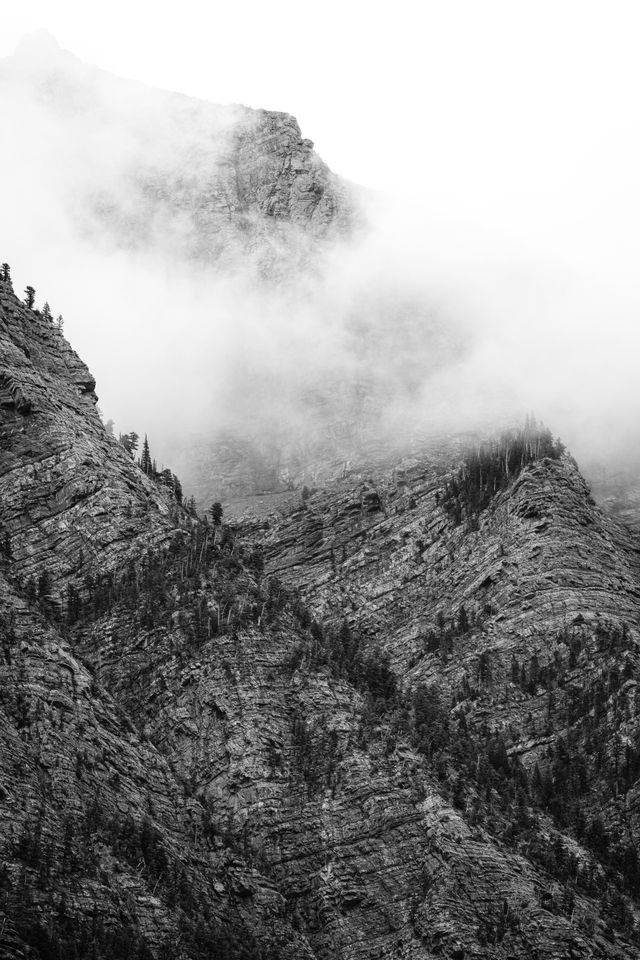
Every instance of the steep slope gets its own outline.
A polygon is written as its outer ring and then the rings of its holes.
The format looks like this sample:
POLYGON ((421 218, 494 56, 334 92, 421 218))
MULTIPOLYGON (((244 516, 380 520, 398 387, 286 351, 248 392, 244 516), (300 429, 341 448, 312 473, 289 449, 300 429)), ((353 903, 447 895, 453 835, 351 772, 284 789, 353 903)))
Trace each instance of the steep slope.
POLYGON ((60 956, 222 956, 354 958, 635 957, 637 928, 638 744, 638 545, 629 532, 599 514, 572 460, 529 426, 526 457, 503 476, 504 450, 498 445, 480 458, 495 480, 477 492, 465 480, 475 462, 460 442, 435 443, 416 460, 346 475, 320 489, 281 497, 279 511, 214 527, 182 508, 170 491, 145 474, 104 430, 95 411, 92 378, 48 320, 20 304, 4 283, 0 328, 6 384, 2 408, 2 631, 3 898, 5 955, 60 956))
POLYGON ((246 858, 230 834, 223 839, 210 833, 210 815, 154 745, 150 744, 96 679, 95 665, 78 662, 67 636, 82 597, 96 599, 95 582, 136 564, 150 549, 157 550, 195 522, 179 507, 172 488, 155 484, 135 465, 122 446, 106 433, 96 412, 93 378, 49 319, 19 303, 7 281, 0 289, 0 347, 2 385, 0 454, 2 551, 0 577, 1 703, 2 913, 0 940, 4 956, 84 957, 92 950, 105 957, 162 956, 166 957, 245 956, 287 955, 287 943, 298 957, 311 954, 282 916, 282 899, 246 858))
POLYGON ((0 747, 2 834, 2 878, 0 942, 3 957, 150 957, 266 956, 273 942, 276 956, 285 956, 288 942, 297 957, 311 954, 280 918, 282 898, 229 841, 202 842, 209 821, 201 803, 187 795, 184 784, 153 745, 146 743, 88 669, 77 661, 62 635, 33 614, 2 578, 0 585, 1 680, 2 684, 0 747), (251 911, 244 909, 250 896, 251 911))
POLYGON ((141 474, 120 444, 105 432, 96 408, 95 380, 64 338, 57 326, 37 311, 28 310, 15 296, 10 282, 0 281, 0 379, 2 419, 0 437, 2 456, 0 471, 3 493, 3 531, 8 537, 14 560, 23 578, 40 577, 45 571, 53 582, 50 601, 59 605, 61 588, 74 573, 84 574, 96 564, 102 570, 113 569, 142 545, 162 543, 174 525, 170 517, 172 500, 141 474))
MULTIPOLYGON (((106 648, 105 673, 117 694, 196 787, 265 863, 320 956, 565 956, 634 954, 610 924, 629 934, 634 924, 637 866, 634 850, 638 763, 635 687, 638 659, 636 636, 607 617, 589 629, 591 567, 581 583, 558 567, 555 604, 571 593, 576 624, 537 621, 538 643, 521 631, 521 598, 495 593, 490 652, 464 582, 488 587, 484 548, 462 551, 459 570, 451 552, 466 536, 425 493, 443 492, 457 453, 450 445, 402 473, 400 501, 382 517, 385 481, 397 493, 393 472, 365 488, 351 477, 314 495, 283 518, 257 522, 247 543, 226 532, 227 548, 248 575, 260 579, 263 559, 250 544, 256 535, 263 543, 268 567, 307 597, 315 616, 273 576, 261 589, 224 584, 222 559, 215 559, 207 591, 210 605, 182 629, 198 652, 184 675, 170 609, 160 609, 167 585, 155 582, 155 614, 143 624, 154 654, 143 651, 123 616, 111 610, 82 642, 88 656, 106 648), (438 532, 433 541, 450 566, 439 583, 454 583, 436 605, 429 602, 422 562, 407 533, 423 530, 427 518, 438 532), (636 744, 618 778, 585 742, 585 731, 593 739, 614 735, 636 744), (557 770, 566 765, 584 797, 581 828, 574 797, 557 770), (584 730, 584 710, 603 697, 605 676, 613 701, 598 707, 590 730, 584 730), (627 679, 618 686, 609 679, 624 662, 627 679), (574 722, 564 731, 568 704, 575 712, 574 722), (124 644, 128 670, 116 666, 124 644), (460 625, 460 608, 466 604, 468 623, 460 625), (346 611, 352 628, 337 628, 346 611), (169 726, 177 704, 180 725, 169 726), (515 669, 513 655, 527 657, 515 669)), ((522 531, 520 492, 529 478, 529 490, 563 526, 590 515, 597 526, 605 526, 571 460, 533 462, 502 495, 503 505, 514 496, 514 524, 502 518, 498 529, 528 556, 529 531, 522 531)), ((614 590, 621 581, 626 601, 605 611, 637 624, 637 594, 631 543, 607 541, 597 529, 593 551, 594 563, 610 562, 614 590)), ((560 554, 566 551, 566 528, 546 539, 560 554)))
MULTIPOLYGON (((452 472, 452 462, 461 457, 448 443, 421 461, 410 461, 373 476, 354 474, 316 493, 263 532, 267 570, 298 587, 318 618, 347 618, 349 626, 384 656, 406 691, 427 691, 431 698, 431 722, 455 717, 458 727, 432 739, 444 781, 456 792, 459 807, 486 823, 477 785, 462 784, 471 771, 460 770, 460 734, 472 768, 482 753, 512 781, 522 774, 527 793, 551 818, 548 837, 556 828, 589 843, 603 862, 627 871, 622 885, 634 892, 638 882, 637 838, 640 831, 640 743, 638 687, 639 650, 640 542, 630 530, 601 514, 571 458, 551 456, 529 463, 479 509, 470 510, 461 491, 463 477, 470 475, 474 457, 465 456, 459 473, 452 472)), ((498 836, 514 838, 514 808, 508 808, 506 825, 495 810, 498 836)), ((495 464, 504 460, 504 449, 495 448, 490 456, 495 464)), ((536 847, 528 835, 524 847, 536 847)))

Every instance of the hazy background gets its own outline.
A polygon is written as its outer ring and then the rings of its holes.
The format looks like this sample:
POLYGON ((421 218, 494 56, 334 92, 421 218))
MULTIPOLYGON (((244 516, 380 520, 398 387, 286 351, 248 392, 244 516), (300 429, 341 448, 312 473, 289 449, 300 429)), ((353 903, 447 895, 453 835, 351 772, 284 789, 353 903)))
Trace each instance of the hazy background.
MULTIPOLYGON (((269 397, 268 419, 305 420, 299 394, 312 377, 341 384, 366 374, 390 395, 389 417, 456 427, 533 408, 584 459, 594 454, 636 455, 640 409, 638 377, 640 134, 637 120, 640 65, 636 49, 640 13, 634 3, 399 3, 392 5, 328 2, 314 9, 286 2, 209 6, 188 2, 166 12, 152 3, 26 2, 4 14, 0 56, 10 55, 24 31, 44 26, 80 58, 121 75, 219 103, 239 103, 291 112, 333 170, 369 188, 365 206, 370 228, 356 243, 331 245, 312 283, 267 290, 256 284, 251 267, 230 279, 188 264, 171 270, 172 245, 157 241, 150 250, 120 251, 85 222, 84 236, 70 210, 96 176, 119 181, 124 158, 175 150, 151 93, 132 104, 128 88, 110 88, 108 110, 130 116, 115 136, 98 115, 86 121, 78 138, 73 115, 62 128, 26 101, 4 99, 0 257, 11 262, 17 291, 29 282, 66 320, 66 334, 97 376, 103 416, 116 418, 116 428, 168 436, 177 430, 199 430, 265 414, 255 397, 269 397), (363 315, 371 325, 365 357, 354 334, 363 315)), ((233 112, 220 118, 216 143, 224 144, 233 112)), ((201 127, 192 116, 195 141, 201 127)))

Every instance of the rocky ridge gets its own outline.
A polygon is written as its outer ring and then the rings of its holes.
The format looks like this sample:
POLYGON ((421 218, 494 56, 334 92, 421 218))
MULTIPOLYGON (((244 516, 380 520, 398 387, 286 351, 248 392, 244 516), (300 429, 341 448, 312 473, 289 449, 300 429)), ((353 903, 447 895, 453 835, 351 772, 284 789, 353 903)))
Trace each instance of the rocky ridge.
POLYGON ((39 312, 30 310, 16 298, 10 283, 0 281, 1 376, 0 473, 3 496, 2 530, 9 536, 14 560, 23 578, 38 577, 46 570, 53 582, 56 603, 61 602, 60 589, 75 575, 84 575, 89 568, 114 569, 143 545, 161 544, 173 527, 171 501, 138 470, 121 445, 106 432, 96 409, 95 380, 67 342, 58 327, 39 312))
POLYGON ((457 520, 449 491, 465 460, 465 445, 447 439, 424 450, 421 457, 361 472, 353 468, 315 491, 293 491, 274 508, 250 504, 220 527, 202 522, 148 478, 104 429, 95 410, 94 384, 85 367, 47 320, 20 304, 6 283, 2 290, 2 627, 3 899, 5 956, 47 956, 61 942, 71 957, 83 938, 102 956, 210 957, 213 943, 224 956, 350 958, 634 957, 637 920, 635 839, 638 835, 638 542, 628 529, 602 515, 568 455, 535 458, 519 469, 482 506, 457 520))
POLYGON ((105 956, 200 956, 198 943, 238 956, 255 955, 255 931, 265 924, 259 940, 265 956, 279 938, 303 957, 306 948, 295 930, 280 938, 281 898, 228 837, 203 845, 197 841, 208 828, 209 816, 157 748, 148 742, 99 681, 93 661, 79 662, 67 633, 71 610, 81 595, 92 590, 97 578, 114 575, 150 550, 161 550, 176 532, 192 523, 169 492, 149 480, 117 441, 106 433, 95 408, 94 380, 53 323, 18 301, 8 282, 0 290, 0 352, 3 382, 0 469, 2 488, 0 598, 0 637, 2 644, 2 895, 2 956, 84 956, 91 947, 105 956), (251 889, 251 909, 244 921, 242 903, 251 889))

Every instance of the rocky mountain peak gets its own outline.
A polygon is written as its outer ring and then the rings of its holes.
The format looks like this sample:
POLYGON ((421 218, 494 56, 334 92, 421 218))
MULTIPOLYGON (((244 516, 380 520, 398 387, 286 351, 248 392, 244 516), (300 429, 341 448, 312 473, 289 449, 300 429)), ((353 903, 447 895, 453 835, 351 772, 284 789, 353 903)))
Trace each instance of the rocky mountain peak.
POLYGON ((256 258, 260 276, 280 276, 285 267, 294 269, 313 255, 313 238, 352 229, 356 204, 352 191, 317 157, 311 141, 302 137, 296 120, 287 113, 253 109, 239 105, 218 105, 124 80, 85 63, 60 48, 46 30, 26 36, 13 57, 0 62, 0 76, 5 104, 10 107, 18 89, 20 111, 28 111, 32 136, 54 137, 64 152, 85 158, 83 179, 76 181, 66 203, 82 234, 107 235, 116 247, 159 247, 180 260, 195 258, 224 269, 246 267, 247 254, 256 258))

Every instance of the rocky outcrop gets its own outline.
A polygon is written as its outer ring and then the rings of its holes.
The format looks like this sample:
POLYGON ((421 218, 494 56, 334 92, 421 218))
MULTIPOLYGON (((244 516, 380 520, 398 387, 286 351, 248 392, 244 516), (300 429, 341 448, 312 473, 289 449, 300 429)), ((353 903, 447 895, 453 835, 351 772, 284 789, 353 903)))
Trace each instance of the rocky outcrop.
POLYGON ((161 543, 173 527, 172 502, 156 485, 143 476, 121 444, 107 434, 96 410, 95 380, 55 325, 36 311, 30 310, 16 298, 10 284, 0 282, 0 363, 1 367, 0 480, 2 487, 2 528, 7 536, 16 570, 25 581, 32 576, 37 580, 45 571, 53 581, 55 602, 61 602, 60 591, 72 580, 95 570, 115 569, 141 547, 161 543))
POLYGON ((40 128, 55 131, 76 162, 79 156, 88 175, 74 182, 72 194, 60 198, 85 238, 97 237, 122 248, 141 248, 172 261, 197 260, 210 267, 253 274, 263 280, 279 279, 316 259, 321 238, 337 238, 351 232, 359 219, 355 191, 334 175, 313 150, 312 142, 302 137, 297 121, 289 114, 234 105, 221 106, 125 81, 86 64, 58 46, 53 38, 37 34, 25 39, 14 56, 0 63, 4 102, 30 110, 29 121, 34 137, 40 128), (105 165, 102 149, 103 139, 109 142, 109 160, 105 165))

